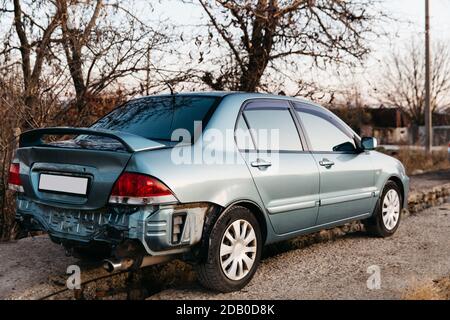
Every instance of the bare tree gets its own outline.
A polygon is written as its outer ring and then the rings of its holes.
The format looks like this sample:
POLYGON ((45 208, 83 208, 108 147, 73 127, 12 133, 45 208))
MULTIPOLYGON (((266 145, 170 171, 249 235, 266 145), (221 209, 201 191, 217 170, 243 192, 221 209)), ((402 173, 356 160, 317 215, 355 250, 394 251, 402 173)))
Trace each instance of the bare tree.
POLYGON ((9 166, 17 136, 20 132, 16 128, 20 127, 22 118, 17 115, 21 112, 19 108, 24 102, 20 100, 23 92, 23 84, 20 77, 21 69, 18 65, 10 65, 4 64, 4 60, 0 58, 0 65, 4 68, 0 68, 0 119, 2 119, 2 123, 0 127, 0 241, 4 239, 8 240, 14 236, 13 223, 14 225, 14 198, 7 192, 8 186, 8 176, 9 166))
MULTIPOLYGON (((396 50, 390 55, 384 59, 383 66, 384 71, 375 90, 376 95, 380 102, 386 105, 401 108, 407 112, 415 126, 424 125, 425 88, 425 68, 424 49, 413 40, 401 51, 396 50)), ((433 111, 441 107, 447 107, 450 103, 450 51, 448 45, 442 42, 438 42, 434 45, 431 74, 431 106, 433 111)))
MULTIPOLYGON (((28 110, 23 110, 23 119, 34 119, 36 114, 33 109, 41 104, 42 113, 46 113, 41 101, 43 93, 56 94, 58 99, 64 99, 66 107, 53 114, 53 119, 60 119, 66 112, 67 107, 76 107, 78 113, 77 120, 82 118, 91 111, 87 106, 90 99, 94 100, 107 91, 126 93, 140 92, 143 81, 147 93, 153 88, 167 87, 167 83, 171 81, 177 82, 178 74, 163 74, 155 60, 164 56, 162 52, 172 46, 172 40, 168 33, 168 25, 163 21, 152 21, 158 30, 148 24, 150 19, 144 21, 140 19, 136 9, 130 3, 113 2, 102 0, 85 1, 81 0, 57 0, 53 1, 33 0, 15 0, 11 3, 5 0, 0 7, 0 16, 6 21, 11 18, 11 28, 7 34, 0 55, 4 57, 9 54, 12 63, 19 60, 14 51, 20 52, 20 64, 22 68, 22 78, 24 85, 24 104, 28 110), (175 79, 166 79, 175 75, 175 79), (56 81, 49 83, 50 78, 56 81)), ((24 127, 30 127, 30 123, 24 123, 24 127)), ((151 8, 150 2, 145 8, 151 8)), ((78 122, 70 124, 87 124, 78 122)))
POLYGON ((85 106, 89 97, 96 96, 111 85, 128 76, 132 76, 141 71, 146 72, 157 67, 149 63, 149 52, 155 50, 169 43, 169 37, 160 32, 154 30, 136 16, 130 6, 125 7, 118 2, 113 5, 102 0, 90 1, 79 1, 57 0, 58 7, 61 11, 61 37, 56 40, 62 44, 72 80, 76 98, 75 103, 80 113, 85 106))
POLYGON ((0 31, 0 117, 3 122, 0 128, 0 208, 0 238, 15 237, 12 197, 6 192, 9 163, 14 153, 14 142, 19 131, 37 127, 56 125, 86 125, 110 110, 116 105, 130 96, 141 92, 142 75, 146 75, 145 86, 147 92, 167 87, 168 81, 179 81, 166 78, 171 74, 162 72, 157 63, 157 59, 162 59, 171 44, 170 38, 163 32, 154 29, 161 28, 164 32, 167 25, 162 21, 141 21, 134 8, 127 2, 99 0, 54 0, 50 1, 38 0, 0 0, 0 20, 2 24, 0 31))
POLYGON ((99 0, 95 2, 95 7, 86 25, 83 30, 75 29, 69 22, 70 19, 68 9, 68 4, 66 0, 57 0, 58 7, 61 12, 61 23, 62 37, 61 41, 67 61, 76 96, 76 104, 79 110, 81 111, 86 93, 87 90, 85 78, 83 72, 83 55, 82 50, 88 43, 92 31, 95 26, 103 4, 103 1, 99 0))
POLYGON ((44 4, 37 4, 32 1, 29 2, 17 0, 13 0, 12 3, 5 2, 0 11, 4 15, 10 13, 13 15, 13 22, 12 26, 17 37, 13 37, 14 33, 10 32, 4 41, 5 47, 3 53, 16 49, 20 51, 20 61, 24 93, 23 94, 23 101, 28 113, 38 104, 41 85, 41 78, 45 62, 51 53, 50 46, 52 34, 58 26, 60 17, 59 11, 44 4), (34 8, 42 5, 42 9, 43 15, 39 17, 30 13, 34 8))
POLYGON ((369 52, 368 39, 373 32, 374 22, 380 17, 375 14, 376 0, 341 1, 319 0, 217 0, 213 1, 193 0, 191 2, 199 3, 206 14, 208 21, 208 34, 197 35, 196 43, 199 47, 199 60, 204 62, 209 67, 198 75, 201 80, 211 88, 220 90, 227 89, 247 91, 254 91, 265 87, 268 83, 263 83, 263 76, 268 75, 267 68, 276 68, 277 63, 284 62, 292 72, 295 79, 301 79, 300 57, 310 57, 317 66, 329 63, 355 62, 361 59, 369 52), (201 48, 201 43, 206 43, 205 48, 201 48))

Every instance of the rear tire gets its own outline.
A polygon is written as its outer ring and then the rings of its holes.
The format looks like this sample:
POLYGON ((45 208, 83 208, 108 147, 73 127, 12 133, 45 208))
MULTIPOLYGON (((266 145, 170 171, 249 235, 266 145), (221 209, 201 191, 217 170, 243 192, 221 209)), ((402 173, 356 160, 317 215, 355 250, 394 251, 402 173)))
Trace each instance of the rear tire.
POLYGON ((373 216, 363 222, 368 233, 377 237, 388 237, 393 235, 396 231, 400 223, 403 199, 400 189, 396 183, 392 181, 388 181, 385 186, 375 209, 373 216))
POLYGON ((217 220, 213 226, 209 236, 209 244, 206 258, 197 265, 198 280, 204 287, 221 292, 228 292, 240 290, 248 284, 254 275, 259 264, 261 256, 262 244, 261 230, 257 219, 249 209, 239 206, 235 206, 223 213, 217 220))

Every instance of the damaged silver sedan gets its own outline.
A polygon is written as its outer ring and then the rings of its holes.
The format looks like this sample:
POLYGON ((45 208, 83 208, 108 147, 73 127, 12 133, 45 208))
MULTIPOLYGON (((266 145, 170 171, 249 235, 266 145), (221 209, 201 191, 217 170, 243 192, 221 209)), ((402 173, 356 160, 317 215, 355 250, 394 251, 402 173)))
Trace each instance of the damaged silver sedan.
POLYGON ((104 267, 110 271, 134 269, 180 257, 197 265, 199 281, 206 287, 223 292, 239 290, 251 280, 258 266, 264 245, 362 219, 368 230, 378 236, 391 236, 399 226, 401 210, 407 198, 409 180, 400 161, 374 151, 377 141, 373 138, 362 138, 328 110, 304 100, 260 94, 219 92, 166 95, 134 99, 117 108, 88 128, 45 128, 28 131, 21 135, 19 147, 10 169, 9 186, 17 192, 17 219, 24 231, 42 230, 47 232, 52 241, 64 246, 68 254, 85 259, 104 259, 104 267))

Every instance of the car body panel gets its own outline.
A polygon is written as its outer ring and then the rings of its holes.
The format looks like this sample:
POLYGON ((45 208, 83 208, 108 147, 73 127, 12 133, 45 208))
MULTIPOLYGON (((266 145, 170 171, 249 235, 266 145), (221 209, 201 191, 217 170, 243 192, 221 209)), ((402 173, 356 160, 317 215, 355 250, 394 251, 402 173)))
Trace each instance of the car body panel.
MULTIPOLYGON (((72 217, 74 212, 95 213, 103 208, 113 210, 106 204, 114 182, 123 171, 136 172, 152 176, 163 182, 174 194, 180 206, 197 207, 208 206, 219 207, 223 210, 240 203, 251 203, 260 209, 261 221, 265 222, 265 243, 271 243, 371 216, 377 199, 387 180, 394 177, 403 183, 405 205, 409 184, 408 179, 400 162, 393 158, 374 151, 368 151, 357 155, 337 154, 329 155, 337 164, 331 171, 317 165, 324 155, 317 155, 306 150, 301 152, 281 153, 277 166, 279 171, 269 169, 262 171, 249 165, 257 153, 240 153, 233 138, 226 138, 224 144, 213 140, 214 133, 233 137, 237 119, 245 102, 257 99, 272 99, 302 102, 307 101, 288 97, 249 93, 203 93, 204 96, 221 96, 221 101, 203 129, 203 135, 192 144, 166 145, 148 149, 138 148, 132 152, 121 152, 36 146, 30 146, 19 149, 17 155, 20 162, 20 175, 24 185, 25 193, 21 198, 41 206, 48 206, 65 210, 72 217), (95 177, 87 199, 65 195, 44 195, 37 190, 37 173, 42 171, 65 172, 76 175, 87 174, 95 177), (187 153, 192 161, 183 162, 187 153), (224 159, 218 162, 213 159, 224 159)), ((140 240, 149 254, 157 255, 172 252, 184 252, 199 239, 193 235, 187 243, 176 245, 171 244, 170 237, 172 218, 176 210, 162 207, 145 206, 132 213, 123 228, 124 236, 140 240)), ((202 225, 205 213, 201 211, 181 207, 181 211, 187 215, 187 221, 202 225)), ((96 238, 86 230, 82 235, 73 234, 73 239, 83 241, 96 238)), ((42 214, 42 209, 31 211, 19 206, 18 212, 32 216, 42 214)), ((147 143, 141 138, 134 140, 133 146, 142 146, 147 143)), ((198 235, 198 225, 192 229, 192 234, 198 235)), ((129 136, 112 132, 126 140, 129 136)), ((105 221, 104 226, 113 226, 113 222, 105 221)), ((311 108, 323 108, 308 102, 311 108)), ((58 237, 65 237, 62 232, 58 237)))
POLYGON ((342 153, 322 153, 314 152, 313 155, 318 165, 320 174, 320 206, 317 223, 319 225, 328 223, 369 213, 373 211, 375 201, 374 200, 379 191, 375 185, 375 171, 369 154, 365 152, 356 154, 342 153), (325 167, 318 164, 325 159, 327 159, 335 163, 332 167, 325 167))
MULTIPOLYGON (((174 193, 180 203, 201 202, 210 202, 225 207, 229 204, 241 198, 259 203, 260 199, 249 171, 244 161, 239 164, 216 164, 212 163, 208 165, 183 163, 175 165, 171 165, 172 154, 176 154, 185 152, 193 154, 192 149, 195 147, 186 146, 170 149, 165 149, 154 151, 137 153, 131 158, 126 170, 132 172, 142 172, 155 177, 164 182, 174 193)), ((214 149, 217 154, 224 157, 237 155, 236 153, 222 154, 220 150, 214 149)))
POLYGON ((114 183, 125 168, 132 154, 128 153, 78 149, 68 149, 49 147, 27 147, 18 149, 17 155, 20 160, 20 165, 21 179, 26 195, 33 200, 39 203, 70 209, 95 210, 105 206, 114 183), (38 181, 40 173, 50 173, 76 176, 89 178, 88 196, 80 196, 58 193, 41 192, 38 188, 38 181))
POLYGON ((385 185, 389 179, 397 179, 401 182, 401 186, 403 190, 403 196, 402 194, 403 204, 403 208, 408 208, 408 202, 409 184, 410 180, 406 173, 405 169, 402 163, 398 160, 392 157, 377 151, 370 151, 371 159, 375 169, 375 183, 376 187, 379 191, 380 195, 385 185))
POLYGON ((269 161, 273 164, 267 168, 249 167, 262 200, 271 220, 275 233, 282 234, 307 228, 315 225, 317 218, 319 203, 319 178, 318 171, 313 158, 308 152, 281 152, 274 156, 270 157, 253 152, 247 154, 247 162, 250 163, 259 159, 269 161))

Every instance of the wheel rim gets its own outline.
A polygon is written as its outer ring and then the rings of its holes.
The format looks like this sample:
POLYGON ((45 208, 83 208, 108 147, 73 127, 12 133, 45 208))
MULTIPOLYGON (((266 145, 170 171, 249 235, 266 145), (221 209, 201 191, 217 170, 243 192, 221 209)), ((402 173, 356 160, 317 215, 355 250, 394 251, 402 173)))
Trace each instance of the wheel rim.
POLYGON ((255 232, 251 224, 245 220, 236 220, 226 230, 222 238, 220 249, 220 261, 222 270, 227 277, 232 280, 239 280, 245 277, 251 270, 256 258, 257 248, 257 241, 255 232))
POLYGON ((385 195, 383 202, 382 212, 383 220, 384 225, 387 230, 393 230, 396 226, 399 220, 400 212, 400 201, 398 193, 394 189, 390 189, 385 195))

